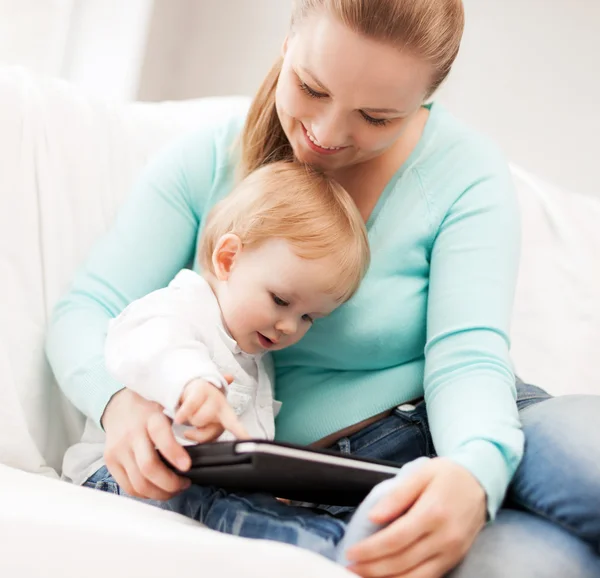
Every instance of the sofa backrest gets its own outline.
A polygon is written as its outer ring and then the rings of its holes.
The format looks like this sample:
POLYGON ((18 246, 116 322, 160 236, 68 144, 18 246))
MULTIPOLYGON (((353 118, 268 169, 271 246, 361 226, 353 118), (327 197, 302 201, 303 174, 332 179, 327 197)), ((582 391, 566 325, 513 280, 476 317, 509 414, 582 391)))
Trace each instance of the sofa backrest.
POLYGON ((81 264, 94 242, 109 226, 121 202, 149 157, 173 139, 232 108, 247 107, 248 99, 244 97, 209 98, 183 102, 112 104, 90 98, 65 82, 35 78, 21 68, 0 68, 0 159, 0 358, 0 462, 29 471, 48 473, 59 470, 65 448, 81 436, 83 418, 62 396, 53 378, 44 355, 44 332, 53 306, 66 289, 76 268, 81 264))
MULTIPOLYGON (((148 158, 170 140, 233 107, 247 107, 247 98, 231 97, 169 103, 116 105, 93 100, 62 81, 35 79, 21 69, 0 69, 0 231, 0 462, 29 471, 57 475, 65 448, 80 437, 83 418, 63 397, 53 379, 44 355, 44 333, 50 311, 95 241, 110 225, 119 205, 148 158)), ((513 166, 523 213, 524 248, 513 322, 513 358, 522 376, 556 393, 600 391, 600 372, 595 370, 595 350, 600 344, 600 268, 598 264, 600 252, 600 201, 561 191, 513 166)))

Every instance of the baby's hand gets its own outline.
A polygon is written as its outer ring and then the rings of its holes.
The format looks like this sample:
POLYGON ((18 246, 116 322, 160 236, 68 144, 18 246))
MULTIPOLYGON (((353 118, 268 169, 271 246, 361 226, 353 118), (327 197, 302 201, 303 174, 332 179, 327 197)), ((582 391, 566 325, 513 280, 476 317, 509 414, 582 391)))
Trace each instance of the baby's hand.
POLYGON ((246 439, 250 437, 239 421, 233 410, 229 405, 223 392, 212 384, 202 379, 193 379, 184 389, 180 402, 180 406, 175 415, 174 421, 177 425, 186 423, 195 427, 196 429, 184 432, 186 438, 201 443, 216 440, 226 429, 239 439, 246 439))

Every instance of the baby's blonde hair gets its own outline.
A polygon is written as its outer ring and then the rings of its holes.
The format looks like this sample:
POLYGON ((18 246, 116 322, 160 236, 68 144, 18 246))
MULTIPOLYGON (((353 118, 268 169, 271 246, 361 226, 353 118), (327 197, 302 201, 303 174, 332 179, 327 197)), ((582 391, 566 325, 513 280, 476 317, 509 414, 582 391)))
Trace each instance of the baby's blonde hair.
POLYGON ((325 290, 341 303, 350 299, 357 289, 369 265, 370 253, 365 225, 355 204, 344 188, 331 178, 297 162, 282 161, 269 164, 257 169, 240 182, 230 194, 215 205, 208 217, 200 242, 199 257, 204 270, 213 272, 212 257, 218 240, 225 234, 231 233, 239 236, 243 247, 256 247, 267 240, 275 238, 286 240, 300 258, 317 259, 331 256, 333 279, 331 285, 325 290))

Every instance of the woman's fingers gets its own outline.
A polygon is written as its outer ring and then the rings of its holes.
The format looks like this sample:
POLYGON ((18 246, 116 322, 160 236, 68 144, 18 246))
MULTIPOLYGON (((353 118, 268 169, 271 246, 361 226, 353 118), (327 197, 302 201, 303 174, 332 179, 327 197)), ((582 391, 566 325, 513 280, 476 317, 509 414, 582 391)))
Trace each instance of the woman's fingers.
POLYGON ((372 522, 379 524, 391 522, 390 525, 350 548, 346 554, 347 559, 363 563, 396 553, 403 550, 420 539, 431 530, 427 521, 419 517, 415 518, 413 510, 418 506, 420 499, 430 480, 430 475, 423 471, 427 466, 423 466, 406 477, 382 499, 372 509, 369 516, 372 522))
POLYGON ((368 566, 354 566, 347 569, 363 578, 442 578, 449 569, 444 567, 442 560, 435 556, 422 563, 406 571, 396 572, 396 561, 392 559, 383 560, 376 564, 368 566))
POLYGON ((376 508, 381 507, 381 516, 404 511, 406 512, 383 529, 348 550, 346 557, 352 564, 352 571, 366 578, 386 577, 421 578, 439 578, 462 559, 483 525, 485 518, 485 494, 478 482, 465 468, 445 458, 436 458, 405 479, 376 506, 374 518, 378 515, 376 508), (404 508, 413 501, 407 512, 404 508))
MULTIPOLYGON (((191 460, 188 454, 182 446, 177 442, 173 433, 170 420, 161 412, 150 416, 147 425, 148 436, 153 445, 167 461, 181 471, 187 471, 191 465, 191 460)), ((161 464, 164 469, 168 471, 165 465, 161 464)), ((152 469, 152 475, 155 476, 154 472, 152 469)))
POLYGON ((162 500, 169 499, 190 485, 189 479, 181 477, 167 467, 160 459, 150 439, 139 437, 132 446, 134 463, 128 472, 132 480, 132 484, 138 492, 151 499, 162 500))
POLYGON ((166 500, 173 496, 172 495, 162 490, 147 479, 142 473, 136 461, 135 457, 132 453, 128 460, 125 461, 124 466, 132 488, 130 495, 138 498, 160 500, 166 500))
POLYGON ((189 486, 189 480, 178 476, 163 463, 156 451, 156 447, 166 459, 184 472, 190 465, 189 455, 176 441, 172 432, 170 420, 164 415, 162 407, 158 404, 147 400, 125 388, 116 394, 107 407, 102 420, 106 433, 106 441, 104 455, 107 468, 125 493, 142 498, 167 499, 189 486))
MULTIPOLYGON (((390 575, 402 575, 424 563, 432 557, 436 551, 434 544, 432 544, 433 536, 430 534, 424 536, 410 544, 405 548, 401 550, 397 548, 387 548, 381 552, 382 556, 377 558, 352 565, 351 569, 361 575, 385 576, 390 575)), ((393 533, 389 535, 393 537, 393 533)))
POLYGON ((355 561, 363 564, 380 559, 387 556, 397 555, 410 549, 423 540, 429 533, 429 529, 425 527, 421 524, 417 525, 412 524, 411 520, 399 519, 348 550, 345 557, 350 561, 355 561))
POLYGON ((121 490, 123 490, 126 494, 133 495, 135 491, 124 468, 120 462, 115 461, 109 464, 109 460, 105 460, 106 462, 106 466, 109 471, 121 490))
POLYGON ((424 490, 430 482, 434 474, 428 463, 408 475, 385 497, 380 500, 371 511, 369 516, 372 522, 379 524, 384 524, 396 519, 410 509, 417 501, 424 490))

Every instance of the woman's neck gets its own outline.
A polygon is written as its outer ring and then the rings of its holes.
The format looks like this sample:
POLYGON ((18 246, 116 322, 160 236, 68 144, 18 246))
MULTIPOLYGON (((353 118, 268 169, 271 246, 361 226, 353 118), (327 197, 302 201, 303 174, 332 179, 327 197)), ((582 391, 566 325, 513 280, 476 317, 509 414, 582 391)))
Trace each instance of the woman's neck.
POLYGON ((420 140, 429 116, 429 110, 423 106, 415 115, 405 131, 391 148, 380 155, 362 163, 340 169, 331 175, 346 189, 355 202, 366 223, 369 218, 387 184, 408 159, 420 140))

